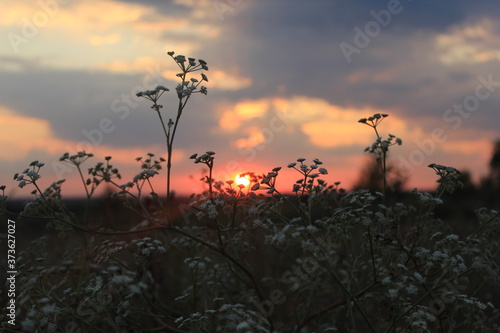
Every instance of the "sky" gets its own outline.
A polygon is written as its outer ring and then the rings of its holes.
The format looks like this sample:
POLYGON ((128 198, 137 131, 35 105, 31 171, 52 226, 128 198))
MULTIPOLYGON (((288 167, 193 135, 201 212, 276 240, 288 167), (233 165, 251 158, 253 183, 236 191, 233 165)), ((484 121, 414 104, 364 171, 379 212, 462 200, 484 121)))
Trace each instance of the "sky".
MULTIPOLYGON (((379 127, 383 139, 392 134, 402 139, 403 145, 390 148, 389 161, 407 179, 406 188, 433 189, 437 177, 427 165, 435 162, 471 172, 476 182, 486 175, 494 141, 499 139, 500 103, 500 2, 491 0, 466 1, 396 0, 385 1, 287 0, 45 0, 37 1, 19 0, 2 3, 0 22, 0 184, 7 185, 6 194, 13 197, 27 196, 33 188, 19 188, 11 176, 22 171, 35 159, 46 164, 41 170, 40 186, 44 187, 59 179, 66 179, 62 194, 69 196, 83 195, 84 190, 75 169, 59 161, 59 156, 84 150, 95 155, 82 166, 86 170, 107 156, 121 172, 125 183, 141 170, 135 158, 150 153, 166 158, 165 139, 157 116, 146 100, 136 97, 137 92, 163 85, 172 90, 161 97, 163 118, 174 118, 177 110, 177 69, 167 50, 208 62, 208 95, 193 94, 180 120, 173 153, 173 189, 180 194, 199 192, 206 169, 188 158, 192 153, 216 152, 214 177, 219 180, 233 179, 240 172, 268 173, 274 167, 282 166, 278 180, 281 189, 288 190, 301 175, 285 166, 299 158, 306 158, 306 164, 318 157, 328 171, 325 180, 349 189, 357 182, 370 158, 363 150, 375 140, 375 131, 357 120, 378 113, 389 114, 379 127)), ((157 193, 164 191, 165 173, 156 176, 157 193)))

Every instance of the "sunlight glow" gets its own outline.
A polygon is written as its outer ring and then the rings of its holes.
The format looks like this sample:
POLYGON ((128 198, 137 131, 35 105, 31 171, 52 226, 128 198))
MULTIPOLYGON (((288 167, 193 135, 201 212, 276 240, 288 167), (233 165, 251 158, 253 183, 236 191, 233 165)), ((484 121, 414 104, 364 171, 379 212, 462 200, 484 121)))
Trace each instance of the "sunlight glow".
POLYGON ((237 174, 234 179, 237 186, 238 185, 242 185, 245 187, 247 187, 250 183, 250 177, 247 175, 242 176, 244 177, 239 177, 243 175, 241 174, 237 174))

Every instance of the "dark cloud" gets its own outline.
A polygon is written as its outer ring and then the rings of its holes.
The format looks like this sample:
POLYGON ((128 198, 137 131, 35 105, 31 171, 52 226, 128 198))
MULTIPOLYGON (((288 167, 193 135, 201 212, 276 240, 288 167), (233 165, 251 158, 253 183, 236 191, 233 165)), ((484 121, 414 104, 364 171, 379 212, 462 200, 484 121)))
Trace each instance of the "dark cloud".
MULTIPOLYGON (((68 71, 31 67, 18 71, 3 71, 0 76, 0 98, 2 104, 15 110, 21 115, 43 119, 50 121, 55 136, 62 139, 77 141, 88 139, 83 132, 90 133, 95 129, 99 129, 100 121, 105 118, 110 119, 114 130, 110 133, 105 133, 103 143, 121 147, 142 145, 162 142, 163 139, 157 116, 150 108, 150 102, 142 99, 138 101, 132 96, 142 85, 144 75, 128 75, 94 71, 68 71)), ((206 109, 213 107, 214 101, 207 101, 207 96, 195 95, 189 104, 183 117, 186 123, 196 124, 197 129, 190 132, 199 135, 210 130, 217 122, 206 109)), ((175 117, 177 103, 177 99, 172 91, 162 96, 164 117, 175 117)), ((178 134, 184 143, 194 142, 193 135, 178 134)), ((174 90, 175 82, 166 80, 164 84, 174 90)))
POLYGON ((354 54, 352 63, 348 64, 338 45, 343 41, 353 44, 355 26, 363 27, 372 18, 370 10, 380 11, 388 6, 386 1, 258 1, 247 7, 236 8, 235 13, 222 23, 223 34, 213 44, 208 57, 221 67, 242 66, 243 74, 251 77, 255 84, 249 89, 235 93, 231 96, 255 98, 280 94, 287 96, 300 95, 322 98, 333 104, 344 105, 369 105, 383 109, 395 109, 411 118, 426 116, 439 116, 450 105, 472 92, 476 85, 478 74, 493 72, 494 63, 448 66, 439 62, 431 48, 433 35, 447 32, 452 25, 463 23, 469 15, 478 15, 484 11, 483 6, 490 7, 494 5, 491 1, 482 1, 472 4, 465 1, 402 1, 403 10, 393 17, 390 25, 382 30, 360 54, 354 54), (366 71, 366 77, 358 82, 350 82, 349 77, 359 71, 366 71), (373 78, 389 72, 389 79, 382 81, 373 78))

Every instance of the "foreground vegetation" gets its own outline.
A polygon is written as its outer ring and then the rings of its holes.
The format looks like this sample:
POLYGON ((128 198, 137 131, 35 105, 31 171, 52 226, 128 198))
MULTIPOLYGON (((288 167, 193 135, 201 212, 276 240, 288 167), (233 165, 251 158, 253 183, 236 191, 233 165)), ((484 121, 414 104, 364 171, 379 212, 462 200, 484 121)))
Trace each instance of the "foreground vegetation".
POLYGON ((196 72, 208 69, 207 62, 169 53, 181 70, 176 91, 179 100, 177 113, 165 123, 158 100, 168 89, 162 86, 137 94, 152 102, 152 108, 159 117, 166 140, 167 159, 157 158, 152 153, 139 159, 141 170, 132 180, 124 183, 110 156, 88 169, 92 153, 63 154, 61 161, 72 165, 79 171, 87 201, 82 211, 74 211, 62 197, 63 180, 56 181, 46 189, 39 188, 38 183, 44 164, 34 160, 27 169, 14 176, 20 187, 30 187, 34 196, 17 215, 7 211, 7 198, 2 196, 0 202, 4 211, 17 219, 43 221, 52 232, 35 240, 17 256, 17 323, 15 328, 2 318, 2 331, 11 332, 355 332, 499 332, 499 323, 499 212, 485 208, 478 209, 465 227, 444 221, 436 214, 446 195, 460 188, 460 170, 437 164, 428 165, 437 179, 437 190, 432 193, 413 191, 408 199, 391 194, 389 183, 388 152, 403 141, 391 135, 385 140, 379 134, 378 127, 387 115, 378 113, 359 122, 374 129, 376 141, 366 149, 374 155, 380 167, 381 191, 359 190, 345 193, 337 183, 329 185, 321 178, 329 172, 320 160, 297 159, 286 167, 296 170, 299 180, 290 186, 290 194, 281 193, 274 187, 282 169, 278 166, 266 174, 246 174, 251 184, 244 186, 211 178, 216 166, 215 152, 191 155, 193 162, 207 166, 206 191, 192 196, 188 204, 175 201, 170 194, 171 156, 178 124, 188 101, 196 93, 208 93, 200 83, 209 80, 204 73, 199 80, 191 76, 196 72), (100 217, 93 208, 93 193, 104 183, 116 188, 110 204, 121 204, 107 211, 115 216, 100 217), (158 175, 166 167, 166 197, 161 197, 149 181, 158 175), (118 226, 103 224, 103 220, 119 221, 118 226))

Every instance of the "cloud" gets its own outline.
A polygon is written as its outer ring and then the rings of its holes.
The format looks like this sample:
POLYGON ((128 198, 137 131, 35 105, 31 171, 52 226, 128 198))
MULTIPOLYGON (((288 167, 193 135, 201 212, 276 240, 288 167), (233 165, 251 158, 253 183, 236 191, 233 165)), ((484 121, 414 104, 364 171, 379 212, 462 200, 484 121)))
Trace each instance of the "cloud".
POLYGON ((490 149, 492 142, 491 140, 483 139, 470 139, 466 140, 462 139, 458 139, 456 140, 451 140, 444 143, 439 147, 444 151, 450 153, 459 154, 462 156, 467 155, 474 156, 474 155, 479 157, 485 161, 490 157, 490 149))
MULTIPOLYGON (((356 145, 368 145, 372 140, 374 136, 373 130, 357 122, 361 118, 368 117, 376 113, 391 113, 390 117, 384 120, 383 128, 390 128, 391 133, 398 136, 405 135, 408 139, 419 138, 423 136, 423 130, 415 126, 410 126, 406 121, 387 110, 375 109, 371 107, 350 107, 331 104, 323 99, 304 96, 294 96, 288 99, 280 98, 268 98, 253 100, 246 99, 236 103, 232 107, 226 106, 219 121, 220 127, 226 131, 236 133, 241 136, 234 141, 233 145, 239 148, 255 147, 266 141, 265 132, 262 128, 262 124, 267 124, 266 120, 273 115, 286 114, 286 121, 290 128, 287 130, 291 133, 298 131, 306 135, 311 145, 317 148, 324 149, 337 148, 356 145)), ((381 135, 388 135, 387 131, 379 128, 381 135)))
POLYGON ((121 40, 121 36, 122 35, 114 33, 116 34, 110 34, 102 36, 98 35, 94 35, 90 36, 90 41, 89 39, 90 44, 94 46, 109 45, 115 44, 121 40))
POLYGON ((36 3, 27 1, 11 2, 2 6, 2 20, 0 24, 0 33, 11 37, 0 41, 1 49, 15 53, 24 58, 36 55, 43 65, 55 68, 67 68, 105 69, 109 63, 116 65, 121 61, 123 65, 144 57, 144 50, 149 50, 147 55, 160 59, 166 55, 162 45, 167 45, 168 50, 173 49, 179 52, 190 53, 203 47, 204 43, 219 36, 220 28, 215 20, 211 21, 193 18, 190 14, 186 16, 180 16, 165 10, 159 11, 152 5, 108 0, 104 1, 89 0, 60 4, 56 0, 36 3), (96 48, 89 52, 88 46, 96 48), (44 46, 51 44, 50 50, 44 46), (78 58, 78 62, 71 61, 78 58))
POLYGON ((138 21, 143 16, 152 11, 152 8, 145 7, 137 4, 124 4, 119 2, 106 0, 102 1, 90 0, 75 2, 68 4, 60 3, 57 1, 43 1, 35 3, 27 0, 18 1, 5 3, 2 7, 3 15, 2 25, 9 26, 23 26, 27 21, 40 28, 56 29, 63 27, 68 30, 73 31, 78 31, 82 28, 87 28, 91 27, 96 30, 105 30, 116 25, 127 24, 138 21))
MULTIPOLYGON (((65 152, 72 154, 83 150, 101 157, 111 155, 115 161, 127 164, 134 163, 133 158, 144 155, 147 152, 164 152, 163 145, 155 144, 142 145, 135 147, 131 146, 124 148, 120 148, 108 145, 93 145, 89 140, 75 141, 58 139, 53 132, 49 121, 32 117, 18 115, 13 110, 0 106, 0 123, 7 124, 0 133, 0 145, 3 147, 0 153, 0 159, 8 162, 24 160, 34 151, 40 151, 56 157, 60 156, 65 152)), ((180 161, 187 155, 181 150, 176 150, 173 155, 173 161, 180 161)))
POLYGON ((261 117, 267 112, 272 102, 266 99, 260 100, 244 100, 232 106, 230 110, 224 111, 220 119, 219 124, 222 129, 232 131, 239 129, 243 124, 249 120, 261 117))
POLYGON ((15 161, 27 157, 30 152, 35 149, 42 149, 55 153, 54 149, 59 146, 64 142, 53 138, 51 130, 50 122, 40 119, 29 117, 19 116, 13 111, 4 107, 0 107, 0 123, 9 124, 8 126, 4 126, 0 134, 0 145, 3 147, 0 153, 0 159, 8 161, 15 161))
POLYGON ((151 68, 158 68, 163 67, 165 61, 164 59, 160 60, 149 56, 145 56, 141 57, 138 57, 130 61, 118 58, 113 60, 109 62, 102 63, 97 66, 99 70, 112 72, 117 73, 135 74, 140 73, 144 73, 146 69, 151 68))
MULTIPOLYGON (((208 63, 210 70, 206 74, 210 82, 203 84, 208 86, 210 89, 214 89, 227 91, 231 91, 240 90, 249 87, 252 83, 252 79, 244 76, 240 76, 237 71, 227 71, 219 69, 213 67, 208 63)), ((177 73, 179 73, 179 69, 174 69, 172 70, 166 70, 162 73, 164 77, 170 79, 175 78, 177 73)), ((199 77, 196 73, 193 77, 199 77)), ((172 67, 171 63, 168 67, 172 67)))
POLYGON ((256 126, 252 126, 252 127, 247 128, 242 132, 248 135, 248 137, 246 138, 242 138, 238 139, 234 142, 234 146, 235 146, 240 149, 247 149, 255 147, 260 145, 264 143, 266 140, 265 136, 260 129, 260 128, 256 126))
POLYGON ((439 57, 440 61, 447 65, 460 64, 480 63, 500 60, 500 37, 499 39, 500 26, 497 22, 489 18, 482 18, 472 22, 468 22, 450 27, 445 33, 438 34, 435 38, 435 43, 439 51, 439 57))

